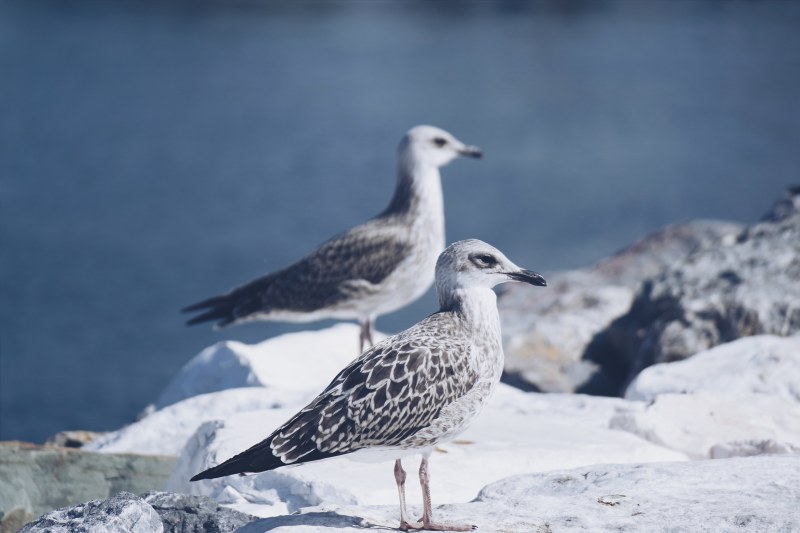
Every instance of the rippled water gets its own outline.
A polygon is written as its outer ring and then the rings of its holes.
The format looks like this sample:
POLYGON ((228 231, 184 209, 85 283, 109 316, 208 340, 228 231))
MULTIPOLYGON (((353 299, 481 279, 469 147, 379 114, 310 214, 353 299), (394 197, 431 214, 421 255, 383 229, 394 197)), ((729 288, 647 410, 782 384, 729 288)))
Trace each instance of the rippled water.
MULTIPOLYGON (((585 265, 664 224, 700 216, 755 221, 785 185, 798 181, 800 134, 800 3, 790 2, 363 2, 53 2, 5 0, 0 9, 0 439, 40 440, 61 429, 111 429, 127 422, 156 395, 178 368, 204 346, 226 337, 251 341, 308 326, 253 325, 220 332, 184 327, 176 309, 292 261, 332 235, 381 211, 394 185, 394 149, 403 131, 418 123, 433 123, 484 149, 484 161, 458 161, 443 171, 449 241, 473 236, 494 243, 520 264, 543 271, 585 265)), ((379 320, 378 327, 391 331, 405 327, 434 309, 431 294, 410 308, 379 320)))

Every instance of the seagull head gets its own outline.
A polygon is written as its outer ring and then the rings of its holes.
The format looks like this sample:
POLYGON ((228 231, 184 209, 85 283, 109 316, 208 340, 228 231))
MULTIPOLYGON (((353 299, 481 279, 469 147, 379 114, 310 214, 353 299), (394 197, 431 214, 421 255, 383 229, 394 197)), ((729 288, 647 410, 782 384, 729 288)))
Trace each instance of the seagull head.
POLYGON ((483 155, 479 148, 467 145, 457 139, 450 133, 437 127, 425 125, 420 125, 412 128, 404 135, 399 146, 399 155, 401 163, 411 167, 424 166, 431 166, 436 168, 446 165, 456 158, 462 156, 479 158, 483 155))
POLYGON ((446 301, 448 294, 458 289, 481 288, 490 289, 499 284, 507 282, 522 282, 539 286, 546 286, 546 281, 541 275, 533 271, 521 268, 508 259, 505 255, 494 247, 482 241, 475 239, 469 239, 456 242, 447 247, 440 255, 436 267, 436 284, 439 295, 440 301, 446 301))

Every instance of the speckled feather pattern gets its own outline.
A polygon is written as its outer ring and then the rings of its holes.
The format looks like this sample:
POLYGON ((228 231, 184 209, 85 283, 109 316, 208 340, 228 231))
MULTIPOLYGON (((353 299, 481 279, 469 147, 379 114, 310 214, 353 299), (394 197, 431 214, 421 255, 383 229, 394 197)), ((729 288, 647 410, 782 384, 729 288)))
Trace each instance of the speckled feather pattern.
POLYGON ((263 441, 232 458, 218 468, 234 468, 238 471, 261 471, 282 465, 317 460, 365 449, 413 450, 430 448, 440 442, 453 438, 463 431, 481 410, 498 382, 502 371, 503 355, 499 331, 499 319, 493 304, 492 312, 478 320, 457 310, 437 312, 405 331, 378 343, 342 370, 318 397, 263 441))
POLYGON ((448 434, 458 432, 471 416, 454 416, 451 408, 483 382, 491 385, 492 377, 482 373, 481 362, 497 357, 495 345, 476 343, 463 334, 463 320, 455 313, 442 312, 433 315, 409 330, 369 350, 341 372, 319 397, 276 433, 270 444, 273 453, 287 463, 294 462, 315 451, 330 454, 346 453, 365 448, 422 448, 434 445, 448 434), (449 412, 448 429, 441 434, 429 430, 439 424, 443 412, 449 412))

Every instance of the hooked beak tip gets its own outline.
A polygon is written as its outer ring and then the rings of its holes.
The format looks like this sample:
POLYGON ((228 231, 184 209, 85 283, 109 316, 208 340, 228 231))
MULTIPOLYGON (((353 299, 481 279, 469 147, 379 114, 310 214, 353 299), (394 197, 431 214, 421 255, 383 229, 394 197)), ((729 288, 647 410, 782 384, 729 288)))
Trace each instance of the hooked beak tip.
POLYGON ((527 283, 532 285, 546 287, 547 285, 546 280, 539 274, 530 270, 523 269, 517 272, 508 273, 508 277, 512 280, 527 283))

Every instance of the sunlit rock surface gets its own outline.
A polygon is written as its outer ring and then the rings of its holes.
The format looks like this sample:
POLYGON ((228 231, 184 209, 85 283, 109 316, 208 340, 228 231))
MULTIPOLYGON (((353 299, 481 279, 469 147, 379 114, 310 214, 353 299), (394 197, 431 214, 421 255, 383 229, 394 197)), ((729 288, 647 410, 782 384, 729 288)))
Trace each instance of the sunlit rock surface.
POLYGON ((632 432, 652 442, 681 451, 695 458, 709 457, 714 458, 800 452, 800 336, 786 337, 760 335, 740 339, 716 347, 679 362, 657 364, 643 370, 627 389, 626 398, 649 402, 644 410, 621 411, 611 419, 611 427, 632 432))
MULTIPOLYGON (((618 413, 611 421, 611 428, 628 431, 656 444, 680 451, 695 459, 712 457, 712 447, 727 446, 729 450, 733 443, 748 441, 754 443, 770 441, 781 445, 787 451, 800 448, 800 409, 797 403, 789 402, 775 395, 746 393, 734 394, 704 393, 688 394, 660 394, 642 410, 633 410, 618 413)), ((727 455, 753 455, 754 453, 736 453, 729 451, 727 455)), ((725 456, 719 450, 713 456, 725 456)), ((769 453, 769 447, 763 451, 769 453)))
POLYGON ((628 387, 625 395, 626 399, 650 401, 660 394, 707 392, 737 396, 748 393, 763 393, 777 396, 800 409, 800 336, 784 337, 769 335, 760 335, 739 339, 713 348, 681 361, 654 365, 643 370, 628 387))
MULTIPOLYGON (((678 461, 687 459, 686 454, 659 446, 629 433, 610 429, 609 422, 621 409, 643 410, 644 403, 574 395, 524 393, 502 384, 485 410, 470 428, 454 442, 441 445, 431 458, 432 490, 439 503, 470 501, 484 485, 497 479, 522 472, 531 472, 608 462, 678 461)), ((344 458, 336 458, 254 475, 236 476, 193 482, 187 481, 195 474, 226 459, 260 441, 294 412, 282 409, 248 413, 204 424, 188 442, 169 481, 168 490, 209 496, 242 511, 263 516, 291 513, 305 507, 324 503, 391 504, 397 500, 390 453, 381 463, 363 463, 344 458)), ((406 483, 410 499, 422 501, 418 484, 406 483)), ((407 472, 416 472, 420 457, 412 456, 404 461, 407 472)))
MULTIPOLYGON (((332 379, 346 364, 358 355, 358 326, 348 323, 341 323, 327 329, 324 344, 316 331, 299 332, 276 337, 257 344, 249 345, 234 341, 224 341, 208 347, 186 364, 169 383, 155 404, 155 408, 159 409, 197 395, 240 387, 262 387, 288 393, 308 390, 308 383, 305 377, 311 372, 313 376, 327 376, 332 379)), ((376 342, 384 338, 384 334, 376 333, 375 338, 376 342)))
MULTIPOLYGON (((655 533, 694 531, 780 532, 789 533, 800 529, 800 509, 796 506, 800 493, 800 460, 787 457, 757 457, 685 463, 609 464, 515 476, 487 485, 473 501, 436 507, 434 512, 437 519, 448 522, 475 524, 479 532, 513 533, 645 531, 655 533)), ((305 509, 298 514, 260 519, 240 529, 240 533, 332 533, 337 532, 357 533, 366 530, 398 527, 397 506, 364 507, 358 506, 325 505, 305 509)))
MULTIPOLYGON (((343 323, 321 330, 287 334, 252 345, 234 342, 219 343, 202 351, 179 371, 160 396, 170 401, 158 402, 151 411, 135 423, 100 437, 86 445, 84 449, 105 452, 127 452, 178 455, 188 439, 203 422, 228 418, 232 414, 285 408, 286 418, 315 397, 356 354, 359 328, 353 324, 343 323)), ((383 338, 383 334, 377 333, 376 338, 383 338)))
POLYGON ((108 453, 119 453, 128 452, 177 456, 183 448, 186 441, 205 420, 225 419, 238 413, 276 409, 286 406, 299 406, 311 397, 312 392, 286 391, 277 391, 271 388, 245 387, 198 395, 168 406, 152 413, 126 427, 98 438, 83 447, 83 449, 108 453))

